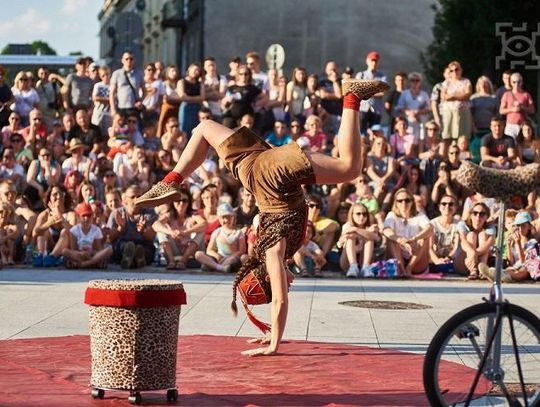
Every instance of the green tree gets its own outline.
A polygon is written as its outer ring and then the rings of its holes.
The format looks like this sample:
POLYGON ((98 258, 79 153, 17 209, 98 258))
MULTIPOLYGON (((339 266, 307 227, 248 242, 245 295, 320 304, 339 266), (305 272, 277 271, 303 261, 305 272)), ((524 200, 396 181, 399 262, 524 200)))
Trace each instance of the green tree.
MULTIPOLYGON (((420 55, 427 76, 431 83, 441 82, 443 69, 451 60, 457 60, 463 65, 464 75, 474 82, 479 76, 486 75, 494 81, 496 86, 501 85, 500 78, 503 71, 511 68, 510 63, 512 57, 506 53, 508 57, 497 70, 496 63, 496 57, 502 54, 502 38, 496 35, 496 23, 527 24, 528 32, 524 35, 528 38, 533 38, 540 13, 540 3, 535 0, 510 1, 506 0, 476 0, 472 1, 458 0, 438 0, 432 7, 435 12, 433 31, 434 40, 425 52, 420 55)), ((535 96, 537 83, 537 70, 527 69, 522 65, 514 68, 525 76, 525 88, 535 96)), ((536 55, 540 54, 540 39, 537 44, 536 55)), ((508 36, 516 35, 516 31, 508 33, 508 36)))
POLYGON ((57 55, 57 53, 54 49, 50 47, 48 43, 40 40, 36 40, 31 43, 33 54, 50 55, 57 55))

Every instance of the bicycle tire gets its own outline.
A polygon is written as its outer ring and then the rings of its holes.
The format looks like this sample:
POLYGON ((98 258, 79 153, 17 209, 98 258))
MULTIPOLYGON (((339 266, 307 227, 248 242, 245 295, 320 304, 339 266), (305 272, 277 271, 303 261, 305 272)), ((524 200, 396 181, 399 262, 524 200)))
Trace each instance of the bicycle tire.
MULTIPOLYGON (((432 340, 426 353, 423 369, 424 389, 431 406, 464 405, 479 366, 480 356, 489 336, 481 332, 490 332, 483 324, 496 316, 497 304, 486 302, 469 307, 459 312, 442 325, 432 340), (481 344, 476 349, 473 344, 474 340, 481 344), (471 377, 470 381, 466 380, 467 375, 471 377), (478 341, 476 337, 486 339, 478 341), (468 337, 462 336, 469 333, 468 337)), ((511 314, 516 332, 516 341, 526 389, 528 406, 540 406, 540 319, 528 310, 514 304, 506 303, 503 307, 503 317, 501 329, 501 367, 504 372, 503 386, 494 385, 493 381, 485 375, 481 374, 481 383, 477 386, 474 405, 481 405, 485 401, 487 405, 493 405, 492 400, 505 400, 505 390, 524 402, 522 389, 512 344, 508 318, 511 314), (515 371, 511 369, 513 360, 516 365, 515 371)))

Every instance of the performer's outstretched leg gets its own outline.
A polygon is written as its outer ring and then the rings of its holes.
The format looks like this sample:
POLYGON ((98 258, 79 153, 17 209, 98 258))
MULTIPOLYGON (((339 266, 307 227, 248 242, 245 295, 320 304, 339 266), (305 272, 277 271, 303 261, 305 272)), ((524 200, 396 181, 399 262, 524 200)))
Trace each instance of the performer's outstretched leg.
POLYGON ((185 178, 191 175, 204 161, 207 155, 210 146, 216 148, 235 131, 210 120, 207 120, 200 123, 193 131, 191 137, 174 169, 165 176, 163 180, 158 182, 147 192, 137 199, 136 204, 137 207, 153 207, 179 199, 180 195, 179 186, 185 178))
POLYGON ((306 153, 314 169, 316 183, 321 184, 331 184, 349 181, 359 176, 362 166, 362 159, 359 110, 361 100, 367 99, 374 94, 387 90, 389 87, 386 83, 378 81, 364 81, 351 79, 343 81, 343 92, 344 96, 341 122, 337 137, 338 156, 337 158, 317 153, 306 153))

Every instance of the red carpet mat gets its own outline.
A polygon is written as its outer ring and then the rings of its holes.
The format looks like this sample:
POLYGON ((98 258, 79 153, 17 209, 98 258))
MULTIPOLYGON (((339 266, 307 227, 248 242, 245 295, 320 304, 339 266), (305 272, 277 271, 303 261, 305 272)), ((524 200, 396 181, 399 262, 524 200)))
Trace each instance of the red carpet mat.
MULTIPOLYGON (((393 351, 346 345, 295 341, 283 343, 280 355, 261 358, 250 358, 239 355, 240 351, 256 346, 246 344, 246 338, 214 336, 181 336, 179 342, 177 379, 180 395, 175 405, 204 407, 209 406, 389 406, 416 406, 427 405, 422 386, 421 372, 423 356, 393 351)), ((89 387, 90 367, 89 337, 84 336, 26 339, 0 341, 0 407, 56 406, 129 406, 126 392, 107 391, 103 400, 92 400, 89 387)), ((143 405, 168 405, 164 391, 142 392, 143 405)))

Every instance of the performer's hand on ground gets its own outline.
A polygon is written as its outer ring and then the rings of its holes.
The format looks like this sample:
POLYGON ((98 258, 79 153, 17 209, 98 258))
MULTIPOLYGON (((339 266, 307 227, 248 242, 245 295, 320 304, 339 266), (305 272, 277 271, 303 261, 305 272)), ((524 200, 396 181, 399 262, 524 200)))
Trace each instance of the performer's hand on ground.
POLYGON ((260 356, 269 356, 277 354, 277 352, 271 348, 269 347, 265 347, 267 348, 259 348, 248 350, 241 352, 241 354, 247 356, 251 357, 260 356))
POLYGON ((247 343, 253 344, 258 343, 262 345, 268 345, 270 342, 270 337, 268 336, 263 336, 265 337, 254 338, 247 340, 247 343))

